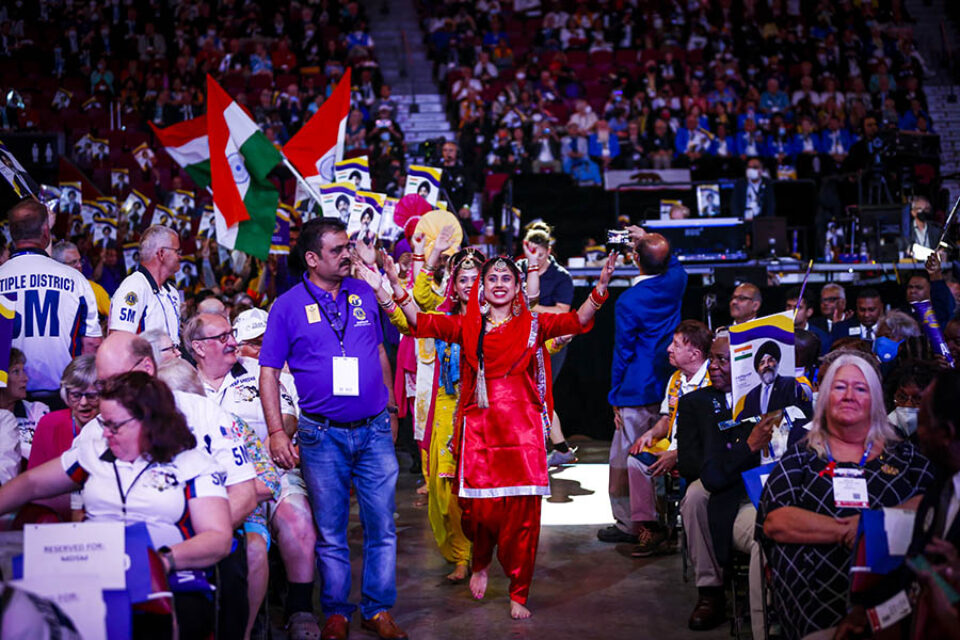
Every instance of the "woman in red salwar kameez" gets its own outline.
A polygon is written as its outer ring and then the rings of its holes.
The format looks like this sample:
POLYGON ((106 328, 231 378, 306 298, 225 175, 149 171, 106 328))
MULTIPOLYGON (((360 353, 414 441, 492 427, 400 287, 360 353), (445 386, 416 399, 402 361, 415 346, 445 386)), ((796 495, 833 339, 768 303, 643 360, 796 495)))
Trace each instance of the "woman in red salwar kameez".
POLYGON ((536 314, 529 312, 518 268, 509 258, 493 258, 482 265, 480 285, 475 287, 464 315, 416 314, 416 306, 407 303, 402 306, 416 337, 431 337, 462 344, 461 389, 454 439, 455 454, 458 459, 458 494, 464 531, 474 544, 470 587, 475 598, 482 598, 486 590, 488 570, 495 550, 510 583, 510 612, 515 620, 531 616, 526 606, 539 538, 541 498, 549 495, 546 441, 551 423, 545 400, 546 381, 542 346, 549 338, 586 332, 591 328, 594 315, 608 296, 607 287, 613 272, 616 256, 607 261, 595 289, 577 312, 536 314))

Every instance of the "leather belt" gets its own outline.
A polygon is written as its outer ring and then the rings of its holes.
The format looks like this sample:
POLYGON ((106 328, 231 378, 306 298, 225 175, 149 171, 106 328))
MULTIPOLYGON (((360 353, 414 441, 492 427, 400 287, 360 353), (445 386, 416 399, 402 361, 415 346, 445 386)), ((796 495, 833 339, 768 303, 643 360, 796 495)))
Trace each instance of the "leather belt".
POLYGON ((331 427, 346 429, 354 429, 366 426, 371 423, 380 416, 383 412, 374 415, 369 417, 353 421, 343 422, 332 420, 322 415, 306 411, 301 409, 301 414, 312 421, 331 427))

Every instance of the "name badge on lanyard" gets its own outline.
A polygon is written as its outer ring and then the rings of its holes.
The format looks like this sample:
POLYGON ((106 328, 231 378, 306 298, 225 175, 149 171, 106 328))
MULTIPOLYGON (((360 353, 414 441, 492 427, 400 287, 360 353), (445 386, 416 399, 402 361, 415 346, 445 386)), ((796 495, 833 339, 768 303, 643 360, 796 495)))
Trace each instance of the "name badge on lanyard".
POLYGON ((844 508, 869 508, 869 499, 866 480, 861 469, 838 468, 834 471, 833 486, 835 505, 844 508))
POLYGON ((357 357, 338 356, 332 358, 333 396, 347 396, 354 397, 359 396, 359 366, 357 357))
POLYGON ((838 467, 828 445, 826 445, 826 451, 829 463, 826 468, 820 474, 826 474, 832 477, 835 505, 839 508, 859 508, 864 509, 869 508, 869 496, 863 468, 869 458, 874 442, 869 442, 866 447, 860 462, 856 468, 838 467))

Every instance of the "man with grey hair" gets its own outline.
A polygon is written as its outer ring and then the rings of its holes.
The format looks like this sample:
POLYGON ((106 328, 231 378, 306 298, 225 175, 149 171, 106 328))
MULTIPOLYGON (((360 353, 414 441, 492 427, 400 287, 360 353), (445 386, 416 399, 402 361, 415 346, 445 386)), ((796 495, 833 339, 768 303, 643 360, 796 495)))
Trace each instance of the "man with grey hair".
MULTIPOLYGON (((82 273, 82 259, 79 250, 75 244, 65 240, 61 240, 53 245, 51 249, 51 254, 54 260, 73 268, 82 273)), ((104 319, 109 315, 110 307, 110 296, 102 286, 96 282, 88 279, 88 281, 94 294, 97 304, 97 310, 100 318, 104 319)))
MULTIPOLYGON (((267 554, 272 534, 276 539, 285 568, 288 582, 286 609, 287 628, 302 634, 309 632, 319 636, 320 629, 312 612, 316 534, 306 486, 298 468, 281 471, 279 493, 267 503, 265 519, 245 523, 250 603, 249 631, 267 591, 268 571, 267 554)), ((237 332, 224 315, 212 313, 198 313, 187 322, 183 334, 185 347, 194 360, 207 397, 248 424, 264 443, 270 440, 259 391, 261 367, 256 360, 238 357, 237 332)), ((297 413, 291 397, 281 383, 280 392, 281 418, 285 432, 295 433, 297 428, 297 413)))
POLYGON ((121 282, 112 299, 108 327, 111 332, 119 330, 137 333, 153 329, 163 329, 175 344, 179 344, 180 312, 180 294, 169 280, 179 270, 181 253, 179 236, 173 229, 159 225, 152 225, 145 230, 139 243, 140 263, 136 270, 121 282))
POLYGON ((820 294, 820 310, 822 315, 810 319, 810 324, 819 328, 829 335, 833 329, 833 325, 850 317, 846 310, 846 304, 845 289, 841 284, 829 283, 822 288, 820 294))
POLYGON ((47 209, 36 200, 24 200, 11 208, 7 215, 13 246, 10 259, 0 266, 0 294, 5 295, 5 302, 16 314, 11 345, 23 352, 26 358, 27 387, 28 399, 59 407, 62 403, 59 395, 60 379, 65 368, 75 356, 95 351, 100 341, 101 331, 97 316, 95 297, 88 282, 80 272, 49 257, 46 252, 51 237, 47 209))
POLYGON ((223 316, 224 318, 228 318, 228 312, 226 307, 220 299, 214 296, 210 296, 201 301, 197 306, 197 314, 211 314, 223 316))

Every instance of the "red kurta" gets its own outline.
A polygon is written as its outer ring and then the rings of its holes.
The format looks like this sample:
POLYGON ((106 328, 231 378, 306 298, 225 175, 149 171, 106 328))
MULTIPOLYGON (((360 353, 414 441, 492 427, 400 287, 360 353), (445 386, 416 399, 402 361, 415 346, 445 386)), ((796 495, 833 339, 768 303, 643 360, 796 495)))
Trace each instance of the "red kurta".
POLYGON ((536 365, 546 339, 588 331, 592 325, 581 327, 576 311, 562 314, 535 314, 525 311, 496 328, 488 328, 484 338, 484 365, 490 406, 486 410, 476 406, 475 389, 478 364, 476 351, 480 317, 418 314, 416 337, 432 337, 461 344, 461 389, 455 437, 458 461, 459 496, 465 498, 488 498, 530 495, 549 496, 549 482, 545 442, 550 423, 543 396, 546 384, 544 369, 536 365))

